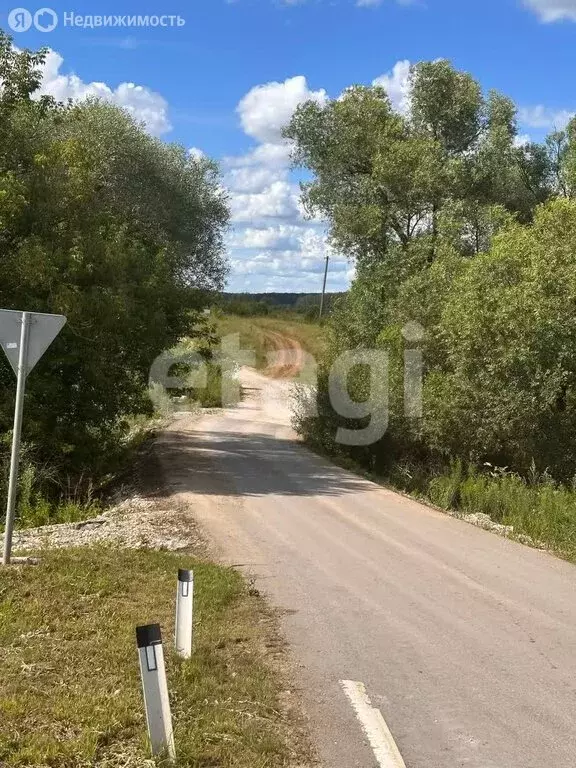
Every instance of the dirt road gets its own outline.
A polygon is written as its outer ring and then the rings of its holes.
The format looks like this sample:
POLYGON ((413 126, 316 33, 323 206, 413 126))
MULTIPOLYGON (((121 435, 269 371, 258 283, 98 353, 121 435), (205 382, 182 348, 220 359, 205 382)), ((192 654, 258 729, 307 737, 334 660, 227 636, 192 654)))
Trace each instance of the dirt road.
POLYGON ((301 369, 304 363, 303 357, 304 351, 298 341, 283 334, 275 331, 265 330, 263 333, 266 346, 271 350, 270 354, 271 360, 264 372, 268 377, 288 379, 295 377, 301 369))
POLYGON ((409 768, 575 768, 576 754, 576 569, 567 563, 466 524, 397 495, 327 463, 295 443, 289 424, 288 383, 245 370, 242 375, 248 396, 239 407, 195 421, 183 417, 160 439, 159 452, 168 480, 178 500, 190 504, 221 558, 257 575, 257 583, 284 612, 283 627, 299 665, 298 678, 325 768, 374 768, 400 765, 378 743, 384 728, 364 702, 353 707, 340 681, 364 683, 373 705, 381 711, 409 768))

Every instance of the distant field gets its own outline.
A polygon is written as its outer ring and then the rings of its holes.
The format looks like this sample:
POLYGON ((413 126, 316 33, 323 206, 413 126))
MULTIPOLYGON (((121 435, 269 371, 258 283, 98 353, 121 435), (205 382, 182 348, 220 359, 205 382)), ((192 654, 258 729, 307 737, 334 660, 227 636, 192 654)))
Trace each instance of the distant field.
POLYGON ((256 351, 257 367, 263 369, 266 365, 266 354, 275 348, 267 336, 267 332, 278 333, 298 341, 303 348, 318 359, 324 350, 325 329, 318 323, 304 322, 296 318, 289 318, 257 317, 253 318, 228 315, 218 319, 218 332, 223 336, 235 333, 240 333, 242 347, 256 351))

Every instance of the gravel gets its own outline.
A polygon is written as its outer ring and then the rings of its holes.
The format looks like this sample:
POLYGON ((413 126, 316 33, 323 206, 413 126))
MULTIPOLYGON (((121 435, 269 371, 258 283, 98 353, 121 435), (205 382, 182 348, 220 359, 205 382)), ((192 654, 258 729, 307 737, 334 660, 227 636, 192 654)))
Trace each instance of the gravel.
POLYGON ((175 503, 171 500, 133 496, 108 510, 98 517, 79 522, 45 526, 39 528, 16 531, 14 535, 14 551, 35 552, 44 548, 62 548, 108 544, 130 549, 153 549, 173 551, 196 549, 202 542, 190 510, 175 503))

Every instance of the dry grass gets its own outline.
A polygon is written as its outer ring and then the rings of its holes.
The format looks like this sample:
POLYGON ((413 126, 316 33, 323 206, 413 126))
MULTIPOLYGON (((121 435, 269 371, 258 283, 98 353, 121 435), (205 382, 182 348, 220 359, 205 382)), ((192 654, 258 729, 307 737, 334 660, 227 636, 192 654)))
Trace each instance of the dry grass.
POLYGON ((127 551, 101 547, 42 553, 41 565, 0 570, 0 713, 0 766, 32 766, 36 768, 137 768, 150 765, 143 711, 134 631, 136 625, 160 621, 163 629, 179 765, 194 768, 278 768, 292 765, 300 756, 293 725, 280 706, 281 684, 265 649, 269 622, 260 599, 252 594, 238 572, 180 555, 147 551, 127 551), (177 568, 194 568, 197 587, 195 653, 191 661, 181 662, 171 652, 177 568))

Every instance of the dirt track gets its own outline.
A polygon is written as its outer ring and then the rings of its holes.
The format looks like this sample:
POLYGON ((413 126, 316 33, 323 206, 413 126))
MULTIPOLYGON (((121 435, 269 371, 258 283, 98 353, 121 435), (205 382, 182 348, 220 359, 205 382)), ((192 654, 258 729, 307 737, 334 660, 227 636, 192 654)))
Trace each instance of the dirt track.
POLYGON ((296 340, 278 332, 266 330, 263 333, 266 345, 271 349, 269 356, 270 363, 264 371, 265 375, 278 379, 286 379, 293 378, 298 375, 304 364, 304 351, 299 342, 296 340))

